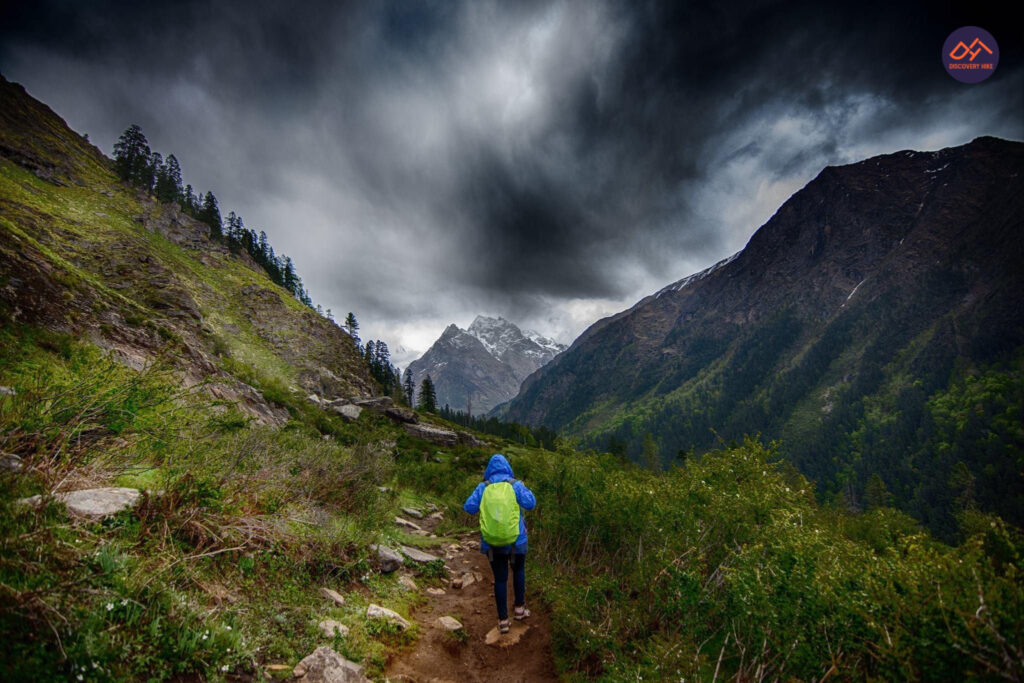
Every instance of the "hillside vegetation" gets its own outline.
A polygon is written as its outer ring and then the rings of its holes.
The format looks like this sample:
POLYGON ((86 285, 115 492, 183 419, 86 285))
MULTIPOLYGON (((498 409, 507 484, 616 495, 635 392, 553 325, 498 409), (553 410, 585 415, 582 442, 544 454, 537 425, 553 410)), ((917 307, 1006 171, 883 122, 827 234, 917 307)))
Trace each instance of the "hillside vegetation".
MULTIPOLYGON (((389 660, 423 634, 367 618, 367 606, 377 602, 409 618, 425 598, 382 570, 373 543, 437 548, 474 524, 460 509, 493 452, 504 452, 540 501, 530 515, 529 600, 553 614, 554 648, 561 672, 568 680, 707 679, 1020 679, 1024 674, 1022 539, 1015 529, 967 504, 958 521, 966 540, 954 547, 938 541, 884 502, 859 515, 817 504, 812 485, 781 458, 777 447, 752 441, 690 457, 662 474, 644 470, 612 455, 581 451, 561 438, 548 451, 482 435, 443 447, 412 436, 402 424, 372 409, 346 419, 323 399, 380 394, 349 336, 269 281, 264 271, 213 243, 195 221, 117 181, 106 158, 16 86, 2 82, 0 142, 0 636, 5 645, 2 680, 230 680, 291 675, 292 666, 319 646, 328 645, 381 680, 389 660), (142 492, 137 504, 103 520, 71 515, 59 494, 100 486, 121 486, 142 492), (435 507, 444 517, 432 537, 402 531, 393 518, 408 506, 435 507), (317 624, 330 617, 350 627, 346 635, 325 636, 317 624), (338 592, 344 603, 325 598, 324 588, 338 592)), ((409 562, 421 586, 441 586, 447 572, 442 562, 409 562)), ((970 422, 970 400, 937 401, 952 426, 970 422)), ((998 378, 966 381, 961 396, 1001 391, 998 378)), ((433 417, 433 427, 455 427, 433 417)))

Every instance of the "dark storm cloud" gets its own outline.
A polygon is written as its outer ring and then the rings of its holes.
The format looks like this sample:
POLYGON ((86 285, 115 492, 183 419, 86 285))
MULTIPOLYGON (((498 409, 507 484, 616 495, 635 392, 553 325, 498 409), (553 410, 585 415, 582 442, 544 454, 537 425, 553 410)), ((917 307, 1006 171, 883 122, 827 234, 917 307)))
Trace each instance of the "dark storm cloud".
POLYGON ((375 336, 391 334, 421 347, 451 320, 466 324, 477 313, 502 313, 565 336, 585 324, 741 247, 755 228, 823 166, 905 147, 928 148, 965 142, 980 134, 1023 137, 1021 45, 1006 34, 998 72, 984 85, 964 87, 941 71, 938 52, 948 31, 966 23, 986 26, 997 35, 1012 23, 993 6, 972 5, 969 11, 932 3, 707 2, 468 2, 370 3, 189 2, 168 4, 43 2, 5 10, 0 26, 0 66, 109 151, 127 123, 140 122, 156 149, 177 154, 191 183, 214 188, 226 208, 235 208, 293 257, 316 298, 337 309, 356 310, 375 336))

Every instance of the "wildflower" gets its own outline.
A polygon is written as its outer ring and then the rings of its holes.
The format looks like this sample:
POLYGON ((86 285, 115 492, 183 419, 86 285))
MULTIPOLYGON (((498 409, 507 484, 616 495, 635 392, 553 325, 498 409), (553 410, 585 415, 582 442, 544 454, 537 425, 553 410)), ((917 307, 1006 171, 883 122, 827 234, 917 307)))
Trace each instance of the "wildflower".
POLYGON ((221 671, 223 672, 227 672, 229 669, 229 665, 224 665, 221 667, 221 671))
POLYGON ((92 663, 92 667, 93 669, 97 669, 99 665, 98 666, 98 662, 94 661, 92 663))
POLYGON ((123 599, 120 604, 123 606, 125 606, 128 604, 128 600, 127 599, 123 599))
POLYGON ((233 628, 229 625, 225 627, 227 631, 231 631, 232 629, 233 628))
POLYGON ((84 680, 84 676, 82 674, 78 674, 75 678, 79 681, 83 681, 84 680))
POLYGON ((107 603, 106 606, 106 610, 109 612, 113 610, 114 608, 114 604, 112 603, 107 603))

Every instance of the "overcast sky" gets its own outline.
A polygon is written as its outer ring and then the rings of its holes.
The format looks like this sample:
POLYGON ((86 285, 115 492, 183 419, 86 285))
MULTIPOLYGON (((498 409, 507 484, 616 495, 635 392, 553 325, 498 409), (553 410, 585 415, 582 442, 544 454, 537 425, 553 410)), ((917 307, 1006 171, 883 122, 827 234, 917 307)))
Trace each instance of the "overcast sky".
POLYGON ((628 307, 644 296, 739 250, 780 204, 826 166, 903 149, 939 149, 985 135, 1024 139, 1024 71, 1019 23, 978 2, 614 2, 527 2, 472 0, 461 2, 122 2, 38 1, 0 9, 0 69, 109 153, 128 124, 139 123, 155 151, 178 156, 187 183, 216 194, 224 214, 235 209, 249 227, 265 230, 277 251, 291 255, 314 300, 340 317, 353 310, 368 337, 422 353, 451 321, 465 328, 477 314, 499 315, 568 343, 596 319, 628 307), (947 76, 939 62, 942 43, 951 30, 970 23, 988 29, 999 42, 1001 61, 994 75, 983 84, 964 85, 947 76))

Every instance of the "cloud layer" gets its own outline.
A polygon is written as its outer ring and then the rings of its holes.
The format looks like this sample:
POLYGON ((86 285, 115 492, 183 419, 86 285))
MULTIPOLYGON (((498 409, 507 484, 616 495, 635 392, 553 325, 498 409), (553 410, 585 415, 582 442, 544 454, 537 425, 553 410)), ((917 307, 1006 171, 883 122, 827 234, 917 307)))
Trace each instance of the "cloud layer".
POLYGON ((520 3, 468 0, 464 2, 304 3, 299 10, 278 2, 98 3, 45 2, 3 11, 0 32, 0 68, 108 151, 128 124, 139 123, 155 149, 178 156, 188 182, 216 193, 223 208, 240 212, 248 226, 266 230, 276 248, 292 256, 315 299, 338 313, 355 311, 366 335, 422 352, 450 321, 465 326, 478 314, 499 314, 567 342, 598 317, 621 309, 661 286, 742 248, 753 231, 822 167, 905 148, 930 149, 962 143, 984 134, 1023 138, 1024 73, 1020 47, 1005 35, 998 72, 982 85, 964 86, 943 73, 938 55, 946 34, 963 24, 981 24, 996 35, 1012 22, 983 7, 967 17, 918 3, 715 3, 578 1, 520 3))

